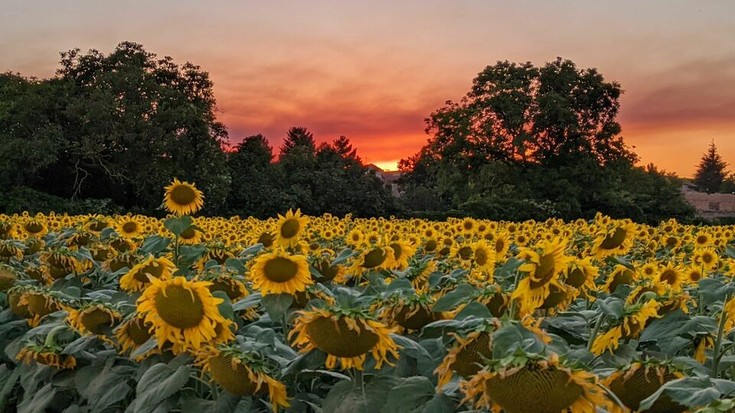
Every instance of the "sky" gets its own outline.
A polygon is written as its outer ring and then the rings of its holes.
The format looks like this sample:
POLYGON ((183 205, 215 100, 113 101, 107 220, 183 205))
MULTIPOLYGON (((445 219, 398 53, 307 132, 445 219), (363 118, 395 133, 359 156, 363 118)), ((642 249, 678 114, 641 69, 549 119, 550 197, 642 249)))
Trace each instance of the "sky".
POLYGON ((469 89, 473 78, 488 65, 504 60, 542 65, 559 57, 573 60, 579 68, 596 67, 608 81, 618 81, 624 90, 619 118, 624 139, 641 158, 641 164, 655 163, 659 168, 689 177, 712 140, 727 162, 735 166, 735 0, 498 1, 302 1, 78 0, 0 0, 0 72, 9 71, 42 78, 51 77, 58 66, 59 52, 75 48, 109 53, 121 41, 135 41, 159 56, 172 56, 177 63, 191 61, 210 73, 219 110, 218 118, 226 125, 233 143, 251 134, 263 133, 277 150, 290 126, 303 126, 311 129, 318 141, 331 141, 342 135, 348 136, 364 161, 392 170, 399 159, 413 155, 425 144, 424 119, 448 100, 459 100, 469 89))

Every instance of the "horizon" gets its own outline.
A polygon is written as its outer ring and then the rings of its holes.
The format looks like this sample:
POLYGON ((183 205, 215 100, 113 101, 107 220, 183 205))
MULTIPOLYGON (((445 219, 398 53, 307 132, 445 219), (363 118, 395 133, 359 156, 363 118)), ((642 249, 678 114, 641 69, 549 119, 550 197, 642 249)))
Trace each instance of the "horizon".
POLYGON ((10 2, 0 20, 0 70, 43 78, 53 76, 61 52, 77 47, 108 53, 121 41, 135 41, 160 57, 171 56, 178 65, 190 61, 210 73, 219 110, 218 119, 226 125, 233 145, 250 135, 262 133, 277 151, 289 127, 302 125, 314 133, 317 142, 330 142, 343 134, 350 139, 363 161, 391 171, 399 160, 414 155, 427 141, 423 119, 450 99, 457 101, 467 92, 477 72, 501 59, 543 65, 559 56, 574 61, 579 68, 596 67, 608 82, 617 80, 624 90, 618 118, 626 144, 639 155, 641 166, 650 163, 683 177, 691 177, 712 139, 732 171, 735 160, 735 96, 726 86, 735 84, 735 45, 730 40, 735 32, 735 22, 727 18, 735 13, 735 3, 720 1, 690 3, 659 0, 640 4, 631 1, 594 3, 560 2, 491 3, 470 1, 461 3, 421 2, 360 4, 323 1, 310 4, 220 2, 215 8, 193 2, 162 1, 144 6, 103 1, 91 4, 76 0, 60 4, 10 2), (119 21, 111 25, 106 19, 114 15, 119 21), (553 22, 553 31, 539 22, 553 22))

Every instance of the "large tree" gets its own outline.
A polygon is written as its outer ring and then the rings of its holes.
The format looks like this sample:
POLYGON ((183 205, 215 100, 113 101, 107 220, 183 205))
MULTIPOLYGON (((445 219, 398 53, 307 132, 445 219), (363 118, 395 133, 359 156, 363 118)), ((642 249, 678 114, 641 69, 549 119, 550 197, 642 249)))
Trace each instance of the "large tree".
POLYGON ((215 119, 216 105, 212 89, 213 85, 207 73, 189 62, 179 66, 169 57, 159 58, 136 43, 123 42, 107 55, 95 50, 82 54, 78 48, 61 54, 61 65, 54 78, 46 80, 4 78, 5 90, 16 88, 18 93, 10 98, 10 108, 0 111, 1 134, 7 151, 12 152, 10 169, 5 165, 4 171, 17 168, 21 173, 5 175, 6 180, 65 198, 109 198, 122 206, 150 211, 160 204, 163 186, 174 177, 197 182, 207 195, 207 207, 213 212, 222 206, 228 191, 228 178, 222 146, 227 138, 225 127, 215 119))
POLYGON ((703 155, 697 169, 695 176, 695 183, 700 190, 710 193, 720 192, 729 175, 726 170, 727 164, 720 155, 717 150, 714 140, 710 145, 707 152, 703 155))
POLYGON ((619 83, 606 81, 596 69, 580 69, 570 60, 558 59, 541 67, 526 63, 518 64, 505 61, 485 68, 474 80, 470 91, 458 102, 449 101, 426 119, 426 131, 430 136, 427 144, 415 155, 401 161, 404 206, 410 209, 429 207, 436 210, 494 218, 519 220, 552 216, 567 218, 588 217, 599 211, 625 216, 624 211, 633 209, 633 197, 618 196, 626 191, 627 177, 638 157, 625 145, 617 119, 621 89, 619 83))

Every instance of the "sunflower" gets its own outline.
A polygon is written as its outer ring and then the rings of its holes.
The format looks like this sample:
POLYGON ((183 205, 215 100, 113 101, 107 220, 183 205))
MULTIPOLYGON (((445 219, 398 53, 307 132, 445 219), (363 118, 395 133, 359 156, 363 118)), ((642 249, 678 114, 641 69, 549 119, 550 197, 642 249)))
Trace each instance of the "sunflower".
POLYGON ((8 261, 12 259, 16 259, 20 260, 23 256, 23 244, 13 239, 6 240, 0 240, 0 261, 8 261))
MULTIPOLYGON (((667 382, 685 377, 683 373, 669 365, 651 360, 643 362, 636 362, 616 371, 605 380, 605 384, 620 400, 624 405, 633 411, 637 411, 641 402, 653 394, 667 382)), ((657 400, 646 412, 657 413, 676 413, 686 411, 685 407, 680 405, 664 395, 657 400)))
POLYGON ((116 229, 119 235, 124 238, 128 238, 128 239, 137 237, 141 234, 143 229, 140 223, 137 218, 127 215, 128 216, 121 217, 121 219, 116 222, 117 226, 116 229))
POLYGON ((253 288, 260 291, 263 295, 285 293, 292 295, 300 291, 305 291, 306 287, 313 283, 310 273, 308 261, 306 257, 302 255, 290 254, 281 249, 277 249, 271 252, 262 254, 255 259, 249 272, 249 277, 253 284, 253 288))
POLYGON ((535 249, 523 248, 518 256, 525 261, 517 270, 526 275, 518 284, 511 298, 519 301, 521 314, 528 314, 543 304, 551 292, 551 285, 561 287, 558 275, 566 269, 567 264, 571 258, 564 255, 567 246, 566 241, 559 239, 551 241, 542 241, 535 249))
POLYGON ((590 372, 571 368, 562 364, 554 353, 546 356, 527 355, 515 358, 512 365, 499 365, 493 368, 487 367, 477 373, 468 381, 463 381, 460 385, 465 395, 465 401, 473 401, 476 408, 489 410, 495 413, 527 413, 594 412, 599 407, 614 410, 614 405, 606 397, 604 391, 598 382, 597 376, 590 372))
POLYGON ((665 267, 661 268, 656 277, 654 281, 675 291, 680 291, 685 280, 685 275, 682 269, 678 266, 670 262, 665 267))
POLYGON ((394 265, 394 259, 395 253, 393 248, 387 246, 385 247, 375 245, 363 251, 360 255, 354 262, 351 269, 353 274, 360 275, 365 271, 379 270, 392 268, 394 265))
MULTIPOLYGON (((153 325, 145 321, 145 316, 135 312, 120 324, 115 330, 115 335, 122 353, 128 353, 133 351, 146 342, 153 336, 151 332, 153 325)), ((143 359, 152 353, 158 350, 154 349, 139 358, 143 359)))
POLYGON ((27 343, 16 355, 16 359, 26 364, 30 364, 35 361, 36 363, 52 367, 60 370, 67 369, 74 369, 76 366, 76 360, 73 356, 62 354, 62 348, 55 345, 40 345, 31 343, 27 343))
MULTIPOLYGON (((480 274, 484 276, 492 275, 496 262, 496 254, 497 252, 493 245, 488 244, 484 239, 471 244, 472 252, 472 268, 480 274)), ((486 280, 491 282, 493 280, 486 280)))
POLYGON ((176 177, 169 186, 165 187, 164 201, 164 205, 167 211, 179 216, 186 215, 190 215, 200 210, 204 203, 204 196, 202 192, 196 188, 194 184, 179 181, 176 177))
POLYGON ((607 229, 597 233, 591 253, 600 259, 613 255, 624 255, 630 250, 635 233, 636 228, 635 224, 619 221, 607 229))
POLYGON ((285 216, 278 214, 278 221, 276 224, 276 238, 275 242, 284 248, 296 246, 298 242, 299 235, 303 232, 308 222, 308 217, 302 215, 300 209, 299 209, 294 213, 290 208, 285 216))
POLYGON ((4 264, 0 264, 0 292, 4 292, 8 290, 14 286, 17 279, 19 278, 20 274, 16 269, 8 265, 4 264))
POLYGON ((115 325, 122 317, 119 312, 103 304, 98 303, 86 305, 79 309, 67 307, 68 314, 67 319, 71 326, 82 334, 103 335, 115 325))
POLYGON ((150 282, 149 277, 155 278, 161 280, 168 280, 176 269, 174 263, 165 257, 154 258, 151 254, 148 257, 133 266, 124 276, 120 278, 120 288, 128 292, 143 291, 150 282))
POLYGON ((625 315, 621 323, 610 328, 604 334, 595 337, 591 350, 592 354, 599 355, 606 351, 612 351, 618 348, 620 339, 625 338, 636 338, 643 330, 650 319, 660 317, 658 310, 659 310, 662 304, 652 298, 644 304, 627 305, 625 309, 625 315))
POLYGON ((203 371, 209 374, 212 380, 228 392, 238 396, 258 396, 266 393, 275 413, 281 408, 290 406, 287 396, 287 390, 285 384, 275 379, 272 370, 260 354, 253 352, 246 352, 234 347, 221 347, 219 348, 210 348, 199 363, 203 371))
POLYGON ((28 323, 32 326, 37 326, 42 318, 63 308, 61 301, 55 295, 52 291, 40 288, 31 287, 23 292, 18 301, 18 306, 26 308, 29 314, 28 323))
POLYGON ((137 310, 140 314, 145 316, 145 322, 152 325, 160 348, 168 341, 181 351, 192 350, 198 350, 202 347, 202 343, 215 343, 231 340, 233 336, 229 326, 233 323, 221 315, 217 306, 224 301, 213 296, 208 288, 211 283, 202 281, 188 281, 183 277, 178 277, 168 280, 161 280, 150 277, 150 284, 144 291, 137 304, 137 310))
POLYGON ((381 318, 389 325, 396 324, 409 330, 421 330, 425 325, 443 318, 442 313, 431 310, 436 300, 432 296, 425 294, 415 294, 406 296, 402 295, 390 297, 379 305, 382 307, 381 318))
POLYGON ((299 312, 293 329, 289 334, 289 339, 296 338, 292 341, 295 346, 302 347, 301 352, 306 353, 312 350, 317 349, 327 354, 326 367, 334 370, 338 361, 343 369, 355 368, 362 371, 368 352, 372 354, 378 369, 386 362, 390 364, 388 357, 398 358, 398 347, 389 335, 394 331, 384 324, 361 312, 356 311, 345 314, 345 310, 330 308, 299 312))
POLYGON ((394 262, 393 266, 398 270, 402 270, 408 267, 409 261, 415 252, 415 248, 407 242, 398 240, 388 242, 388 246, 393 249, 394 255, 393 253, 394 262))
POLYGON ((599 272, 598 268, 592 264, 592 257, 587 257, 585 258, 576 258, 570 261, 566 269, 564 283, 570 286, 586 291, 590 291, 595 290, 596 287, 595 280, 599 272))
POLYGON ((634 283, 638 278, 636 272, 627 267, 620 264, 615 266, 613 270, 609 275, 603 287, 606 291, 610 293, 614 293, 618 286, 623 285, 629 285, 634 283))
POLYGON ((474 375, 481 370, 484 359, 488 359, 492 358, 492 331, 498 328, 497 320, 494 322, 489 322, 482 331, 473 331, 464 336, 456 333, 449 333, 455 344, 451 347, 439 366, 435 369, 434 374, 438 375, 438 383, 437 388, 440 389, 446 384, 450 382, 454 373, 456 373, 463 377, 468 378, 474 375))

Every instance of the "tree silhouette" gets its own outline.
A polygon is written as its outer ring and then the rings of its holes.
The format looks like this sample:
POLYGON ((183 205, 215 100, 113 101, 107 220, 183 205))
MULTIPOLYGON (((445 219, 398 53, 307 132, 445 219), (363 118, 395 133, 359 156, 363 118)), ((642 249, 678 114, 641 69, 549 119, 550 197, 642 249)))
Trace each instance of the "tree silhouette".
POLYGON ((725 169, 727 164, 718 153, 714 141, 712 141, 707 152, 702 157, 697 169, 695 176, 695 183, 699 189, 707 193, 715 193, 721 191, 728 174, 725 169))

